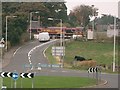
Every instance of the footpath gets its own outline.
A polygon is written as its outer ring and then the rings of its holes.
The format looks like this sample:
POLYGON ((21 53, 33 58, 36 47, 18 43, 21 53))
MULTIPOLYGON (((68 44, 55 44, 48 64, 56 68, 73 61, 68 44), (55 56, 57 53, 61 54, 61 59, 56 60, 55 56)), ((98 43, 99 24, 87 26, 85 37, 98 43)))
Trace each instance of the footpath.
MULTIPOLYGON (((6 67, 11 61, 14 53, 20 46, 21 48, 21 45, 18 45, 11 48, 11 49, 6 52, 5 53, 2 59, 2 68, 6 67)), ((27 44, 29 42, 25 42, 22 46, 27 44)), ((0 64, 1 66, 1 61, 0 64)))
MULTIPOLYGON (((17 46, 12 48, 6 52, 5 53, 2 59, 2 68, 6 67, 10 62, 12 59, 14 53, 19 46, 17 46)), ((0 64, 1 66, 1 61, 0 64)))

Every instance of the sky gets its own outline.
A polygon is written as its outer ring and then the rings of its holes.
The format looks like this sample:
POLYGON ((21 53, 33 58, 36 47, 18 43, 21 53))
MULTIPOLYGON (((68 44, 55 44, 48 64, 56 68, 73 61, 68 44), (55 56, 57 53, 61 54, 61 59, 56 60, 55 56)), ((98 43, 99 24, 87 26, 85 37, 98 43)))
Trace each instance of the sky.
POLYGON ((82 4, 86 5, 90 5, 88 6, 94 5, 95 8, 98 8, 98 16, 101 16, 101 14, 105 14, 112 15, 118 17, 118 3, 120 0, 64 0, 66 1, 67 11, 69 15, 71 9, 72 11, 74 7, 75 8, 77 6, 84 5, 82 4))

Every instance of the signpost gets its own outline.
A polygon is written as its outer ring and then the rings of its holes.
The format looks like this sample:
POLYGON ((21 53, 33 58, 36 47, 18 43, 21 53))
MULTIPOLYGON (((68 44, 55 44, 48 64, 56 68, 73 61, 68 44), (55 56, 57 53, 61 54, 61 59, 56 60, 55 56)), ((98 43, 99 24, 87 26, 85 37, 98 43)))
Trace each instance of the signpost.
POLYGON ((3 77, 12 77, 12 73, 10 72, 0 72, 0 76, 3 77))
POLYGON ((20 73, 20 77, 23 78, 32 78, 32 89, 34 87, 34 83, 33 79, 34 77, 34 73, 20 73))
POLYGON ((101 72, 100 69, 97 67, 90 67, 88 70, 88 76, 89 78, 89 73, 93 73, 93 77, 94 77, 94 73, 96 73, 96 77, 97 83, 98 85, 99 75, 98 77, 98 72, 102 73, 101 72))
POLYGON ((16 81, 19 77, 19 74, 15 71, 14 73, 13 71, 12 77, 14 81, 14 88, 16 88, 16 81))
POLYGON ((64 61, 65 51, 65 47, 63 46, 59 46, 61 47, 52 47, 52 55, 55 56, 59 56, 60 58, 60 62, 62 62, 62 68, 64 65, 64 61))
POLYGON ((5 45, 0 43, 0 47, 3 48, 4 48, 5 45))
MULTIPOLYGON (((22 79, 23 78, 30 78, 34 78, 35 74, 33 73, 20 73, 20 74, 18 72, 14 71, 13 73, 11 72, 0 72, 0 77, 4 77, 2 78, 7 77, 13 78, 11 80, 13 79, 14 81, 14 88, 16 88, 16 81, 19 77, 19 74, 22 79)), ((32 80, 32 87, 33 89, 34 85, 33 79, 32 80)), ((12 87, 12 80, 11 82, 11 89, 12 87)), ((22 80, 21 82, 21 89, 22 87, 22 80)))
POLYGON ((52 47, 52 55, 55 56, 65 56, 65 47, 52 47))

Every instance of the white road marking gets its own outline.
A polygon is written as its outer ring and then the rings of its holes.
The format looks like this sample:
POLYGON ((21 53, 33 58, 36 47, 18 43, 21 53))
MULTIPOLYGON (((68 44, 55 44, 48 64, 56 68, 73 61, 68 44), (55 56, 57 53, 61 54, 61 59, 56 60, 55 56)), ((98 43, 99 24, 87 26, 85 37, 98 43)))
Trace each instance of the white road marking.
POLYGON ((49 48, 47 47, 43 52, 44 57, 46 58, 45 51, 49 48))
POLYGON ((31 69, 32 71, 33 69, 33 65, 31 69))
POLYGON ((57 40, 53 40, 48 42, 47 42, 36 46, 29 51, 28 54, 28 61, 31 57, 31 55, 34 50, 42 46, 55 41, 57 40))
POLYGON ((30 66, 32 64, 30 61, 30 66))
POLYGON ((28 61, 31 63, 31 60, 28 61))
POLYGON ((55 70, 51 70, 51 72, 58 72, 55 70))
POLYGON ((38 70, 41 70, 41 67, 38 67, 38 70))
POLYGON ((17 49, 16 50, 13 54, 13 58, 14 56, 21 47, 20 47, 17 49))
POLYGON ((61 71, 64 72, 69 72, 67 71, 61 71))

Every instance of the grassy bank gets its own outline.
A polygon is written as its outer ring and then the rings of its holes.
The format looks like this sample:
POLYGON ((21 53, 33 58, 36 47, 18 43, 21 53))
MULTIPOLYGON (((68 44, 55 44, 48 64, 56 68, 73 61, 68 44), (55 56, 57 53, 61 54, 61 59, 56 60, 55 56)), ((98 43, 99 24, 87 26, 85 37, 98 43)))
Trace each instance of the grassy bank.
MULTIPOLYGON (((57 76, 38 76, 34 78, 34 88, 78 88, 88 86, 94 85, 96 84, 96 80, 95 79, 79 77, 65 77, 61 76, 63 77, 57 76)), ((32 83, 32 79, 22 79, 22 84, 23 82, 22 87, 25 88, 31 88, 32 83)), ((11 88, 11 79, 9 78, 4 78, 4 85, 10 88, 11 88)), ((21 86, 21 82, 19 78, 17 81, 17 88, 20 88, 21 86)), ((12 86, 14 82, 13 81, 12 79, 12 86)))
MULTIPOLYGON (((75 57, 76 55, 85 57, 87 59, 91 59, 96 61, 98 65, 103 64, 108 65, 106 66, 111 66, 113 61, 113 43, 106 43, 108 42, 101 43, 90 41, 85 42, 79 41, 69 41, 71 42, 66 42, 65 47, 65 55, 64 62, 71 65, 74 59, 74 55, 75 57)), ((46 54, 51 61, 53 60, 53 62, 55 62, 55 58, 52 56, 51 51, 51 47, 49 47, 46 52, 46 54)), ((118 46, 116 43, 116 64, 118 64, 118 46)))
MULTIPOLYGON (((87 42, 73 41, 67 44, 66 45, 66 53, 65 60, 69 62, 73 61, 75 55, 77 55, 85 57, 86 59, 90 59, 90 58, 97 61, 98 64, 104 64, 111 65, 113 60, 113 44, 111 43, 100 43, 89 41, 87 42)), ((116 64, 118 61, 118 57, 117 57, 118 55, 117 54, 118 50, 116 47, 116 64)), ((115 46, 117 47, 117 45, 115 46)))

